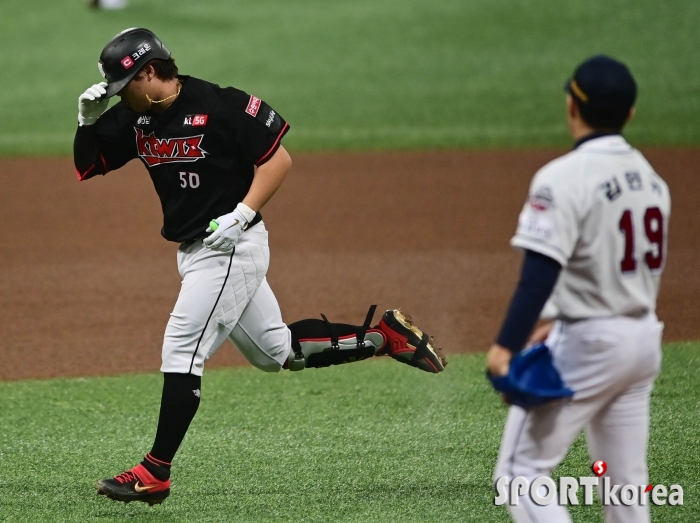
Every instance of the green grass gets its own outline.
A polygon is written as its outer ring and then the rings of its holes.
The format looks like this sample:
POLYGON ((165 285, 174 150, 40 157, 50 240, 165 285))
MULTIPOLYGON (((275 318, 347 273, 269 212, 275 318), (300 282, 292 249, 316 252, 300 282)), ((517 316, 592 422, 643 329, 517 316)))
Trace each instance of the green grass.
MULTIPOLYGON (((320 370, 269 375, 248 367, 206 372, 203 387, 203 403, 175 463, 173 493, 162 506, 116 503, 94 494, 94 480, 128 469, 151 447, 157 414, 162 377, 153 374, 100 378, 0 383, 0 521, 54 522, 85 521, 252 522, 508 522, 505 509, 494 506, 490 479, 506 411, 483 377, 483 355, 454 356, 444 375, 428 375, 386 359, 320 370)), ((684 486, 684 507, 654 507, 654 521, 690 522, 700 519, 698 488, 700 417, 697 373, 700 344, 678 343, 666 347, 663 371, 654 394, 649 464, 652 482, 684 486)), ((590 474, 583 439, 578 440, 557 473, 576 476, 590 474)), ((577 507, 576 521, 602 522, 598 507, 577 507)))
POLYGON ((294 150, 563 146, 569 143, 563 119, 563 82, 582 59, 602 51, 628 61, 640 84, 638 115, 628 134, 639 145, 700 145, 700 72, 695 51, 700 47, 700 3, 695 0, 589 0, 585 2, 569 0, 350 0, 331 2, 324 0, 209 0, 200 3, 181 0, 130 0, 130 8, 120 12, 90 11, 81 0, 53 0, 36 9, 23 0, 0 1, 0 68, 4 74, 0 87, 0 154, 70 153, 76 120, 77 96, 100 78, 96 65, 100 50, 113 35, 124 28, 144 25, 154 30, 172 50, 183 72, 228 85, 235 85, 265 99, 293 124, 285 143, 294 150))

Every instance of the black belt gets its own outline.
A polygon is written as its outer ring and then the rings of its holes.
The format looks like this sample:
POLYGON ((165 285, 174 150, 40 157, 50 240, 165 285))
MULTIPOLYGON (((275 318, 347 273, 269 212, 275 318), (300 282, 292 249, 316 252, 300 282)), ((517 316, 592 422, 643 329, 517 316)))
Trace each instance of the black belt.
POLYGON ((260 212, 256 212, 256 214, 252 221, 250 222, 249 223, 247 229, 248 229, 256 225, 262 221, 262 216, 260 212))

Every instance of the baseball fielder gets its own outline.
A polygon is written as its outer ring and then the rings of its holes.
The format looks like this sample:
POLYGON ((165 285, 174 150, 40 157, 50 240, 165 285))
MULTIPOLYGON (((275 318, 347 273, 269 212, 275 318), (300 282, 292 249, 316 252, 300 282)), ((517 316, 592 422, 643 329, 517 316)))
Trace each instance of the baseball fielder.
MULTIPOLYGON (((512 354, 522 349, 539 316, 555 319, 536 330, 531 341, 545 340, 564 384, 574 391, 573 399, 552 402, 530 409, 510 406, 494 478, 523 476, 531 483, 536 477, 547 476, 558 465, 581 430, 585 430, 591 461, 605 460, 611 484, 643 486, 648 484, 646 458, 651 390, 660 369, 662 325, 654 314, 659 283, 666 259, 670 201, 669 188, 640 153, 626 142, 620 132, 635 110, 636 84, 626 65, 603 55, 582 62, 566 85, 568 126, 576 142, 574 150, 542 167, 534 177, 511 244, 525 251, 521 277, 498 338, 486 357, 491 375, 506 375, 512 354)), ((542 507, 523 495, 516 506, 508 506, 512 517, 517 523, 571 522, 567 509, 554 503, 542 507)), ((649 521, 648 503, 605 505, 605 518, 608 523, 643 523, 649 521)))
POLYGON ((378 325, 370 329, 374 306, 370 310, 363 325, 340 324, 318 319, 302 320, 287 326, 282 319, 278 303, 265 278, 269 262, 268 234, 259 211, 278 189, 291 166, 291 158, 280 142, 289 129, 288 123, 264 101, 232 87, 225 88, 196 78, 180 75, 168 49, 150 30, 135 28, 122 31, 109 42, 100 55, 99 67, 106 81, 89 87, 79 98, 79 126, 75 135, 74 156, 78 179, 83 180, 118 169, 132 159, 139 158, 147 168, 161 202, 164 218, 161 234, 166 239, 180 244, 176 259, 183 284, 165 331, 162 353, 163 390, 158 425, 153 447, 140 464, 113 478, 97 481, 98 492, 116 500, 161 503, 170 493, 170 465, 199 406, 203 364, 229 337, 250 363, 263 371, 298 370, 356 361, 384 354, 431 373, 441 372, 445 363, 428 337, 397 310, 386 311, 378 325), (116 94, 122 100, 107 111, 108 98, 116 94))

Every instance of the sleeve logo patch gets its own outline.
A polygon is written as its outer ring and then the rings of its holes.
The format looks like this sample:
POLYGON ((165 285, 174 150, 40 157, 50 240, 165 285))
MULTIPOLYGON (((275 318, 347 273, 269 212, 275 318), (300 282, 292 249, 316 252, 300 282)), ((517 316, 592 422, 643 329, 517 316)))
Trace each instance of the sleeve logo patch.
POLYGON ((265 125, 269 128, 274 120, 276 114, 274 110, 271 110, 271 111, 266 121, 265 125))
POLYGON ((517 234, 523 234, 546 240, 552 236, 554 232, 554 222, 549 218, 545 216, 532 213, 524 212, 519 218, 517 230, 517 234))
POLYGON ((255 96, 251 95, 249 102, 245 111, 247 113, 254 117, 257 116, 259 110, 261 105, 261 100, 255 96))
POLYGON ((199 127, 206 126, 208 122, 208 114, 199 114, 197 115, 186 115, 184 119, 183 126, 199 127))
POLYGON ((550 210, 554 208, 554 198, 551 190, 548 186, 544 186, 537 189, 534 194, 531 195, 529 199, 529 206, 535 211, 541 212, 550 210))
POLYGON ((130 56, 125 56, 121 61, 122 66, 126 69, 130 68, 134 65, 134 61, 132 60, 130 56))

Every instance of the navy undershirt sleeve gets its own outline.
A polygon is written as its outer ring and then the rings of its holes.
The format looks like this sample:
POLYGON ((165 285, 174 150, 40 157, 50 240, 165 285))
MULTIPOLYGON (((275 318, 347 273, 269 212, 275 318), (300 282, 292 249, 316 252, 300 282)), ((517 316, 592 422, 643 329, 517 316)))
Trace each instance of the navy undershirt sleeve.
POLYGON ((514 352, 520 351, 525 345, 538 319, 540 314, 556 283, 562 266, 553 259, 545 255, 526 249, 522 267, 520 280, 514 293, 507 313, 496 341, 500 345, 509 349, 514 352))

